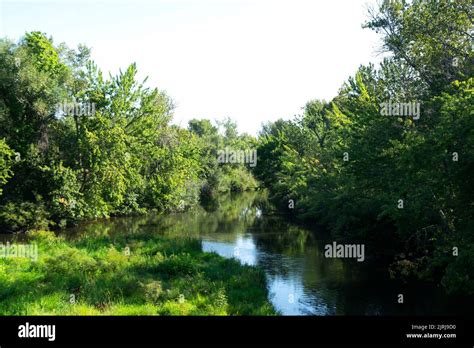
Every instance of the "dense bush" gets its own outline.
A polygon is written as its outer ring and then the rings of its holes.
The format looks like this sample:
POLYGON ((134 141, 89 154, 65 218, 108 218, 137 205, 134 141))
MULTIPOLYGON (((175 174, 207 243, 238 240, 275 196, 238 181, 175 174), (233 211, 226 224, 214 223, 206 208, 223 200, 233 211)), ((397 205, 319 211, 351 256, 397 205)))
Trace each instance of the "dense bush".
POLYGON ((52 39, 39 32, 31 32, 16 44, 4 39, 0 41, 0 199, 0 225, 3 231, 22 231, 35 227, 48 227, 66 226, 82 220, 128 214, 141 214, 151 209, 162 211, 180 211, 197 204, 208 187, 212 193, 255 189, 256 182, 242 163, 230 166, 217 163, 217 150, 230 145, 239 148, 247 148, 256 142, 254 138, 238 135, 231 121, 215 126, 206 120, 190 122, 189 130, 170 125, 174 103, 164 92, 147 87, 136 80, 137 69, 134 63, 116 76, 105 79, 96 65, 89 58, 90 52, 84 45, 70 51, 64 44, 55 47, 52 39))
POLYGON ((448 291, 472 293, 473 245, 472 222, 474 218, 474 95, 472 35, 472 6, 463 2, 439 1, 384 1, 377 10, 370 10, 371 17, 365 26, 383 34, 383 47, 389 54, 377 70, 371 65, 361 67, 342 87, 338 95, 329 102, 315 100, 307 103, 303 115, 289 121, 282 120, 266 125, 261 132, 258 146, 259 164, 253 173, 270 189, 270 196, 277 205, 300 218, 327 228, 334 237, 369 244, 374 251, 371 256, 392 259, 391 274, 400 277, 416 277, 441 282, 448 291), (383 104, 389 102, 420 103, 420 115, 387 116, 382 114, 383 104), (459 256, 453 250, 454 246, 459 249, 459 256))
POLYGON ((8 180, 11 176, 11 171, 13 151, 7 145, 4 140, 0 139, 0 196, 2 193, 2 187, 8 180))
POLYGON ((215 254, 203 253, 195 240, 172 239, 142 234, 114 237, 105 236, 97 237, 88 236, 72 241, 67 241, 47 231, 28 232, 28 242, 37 245, 39 258, 35 261, 23 258, 6 258, 0 264, 0 314, 5 315, 272 315, 276 314, 268 300, 264 274, 254 267, 240 265, 237 260, 227 260, 215 254), (133 251, 127 255, 124 251, 126 245, 133 251), (134 247, 145 244, 145 248, 134 247))

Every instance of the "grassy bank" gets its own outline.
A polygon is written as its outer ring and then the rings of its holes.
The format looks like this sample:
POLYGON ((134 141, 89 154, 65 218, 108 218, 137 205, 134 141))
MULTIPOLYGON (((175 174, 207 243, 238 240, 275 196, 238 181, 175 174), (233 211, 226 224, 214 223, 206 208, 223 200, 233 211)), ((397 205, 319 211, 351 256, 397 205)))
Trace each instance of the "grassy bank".
POLYGON ((242 265, 238 261, 225 259, 215 254, 202 252, 200 242, 192 239, 170 238, 147 234, 137 234, 113 237, 105 236, 84 237, 74 241, 68 241, 47 231, 29 232, 25 243, 38 244, 38 259, 16 258, 0 258, 0 315, 270 315, 277 314, 267 299, 265 275, 258 268, 242 265))

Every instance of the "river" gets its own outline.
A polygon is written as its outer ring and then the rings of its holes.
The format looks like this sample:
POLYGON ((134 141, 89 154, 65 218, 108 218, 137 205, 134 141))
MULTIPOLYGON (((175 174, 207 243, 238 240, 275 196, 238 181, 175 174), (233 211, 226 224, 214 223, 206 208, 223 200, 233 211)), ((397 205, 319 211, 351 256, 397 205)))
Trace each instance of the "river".
POLYGON ((468 306, 458 298, 447 296, 440 288, 402 283, 389 279, 386 266, 377 266, 370 262, 359 262, 355 259, 325 258, 324 253, 324 245, 332 243, 317 232, 306 229, 291 223, 286 217, 270 209, 263 192, 252 192, 233 196, 224 197, 206 209, 200 207, 184 213, 174 214, 150 214, 143 216, 119 218, 84 224, 61 232, 69 238, 74 238, 82 234, 117 234, 135 233, 139 231, 162 234, 171 238, 190 237, 200 239, 204 251, 213 252, 228 258, 234 257, 243 263, 260 267, 265 272, 271 301, 277 310, 284 315, 395 315, 460 314, 460 312, 472 312, 472 303, 468 306), (404 304, 398 303, 398 294, 404 294, 404 304))

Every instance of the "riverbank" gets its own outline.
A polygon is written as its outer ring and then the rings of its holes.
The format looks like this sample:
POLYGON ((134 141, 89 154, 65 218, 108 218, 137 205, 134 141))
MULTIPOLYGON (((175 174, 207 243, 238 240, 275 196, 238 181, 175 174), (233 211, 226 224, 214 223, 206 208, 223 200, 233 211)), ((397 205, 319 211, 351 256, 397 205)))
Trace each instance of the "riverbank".
POLYGON ((38 248, 38 260, 11 257, 0 260, 0 315, 273 315, 277 314, 268 299, 268 292, 264 273, 256 267, 241 264, 237 261, 226 259, 214 253, 203 252, 199 240, 187 238, 172 238, 141 233, 126 235, 88 235, 72 240, 66 240, 48 231, 29 232, 22 244, 36 244, 38 248))

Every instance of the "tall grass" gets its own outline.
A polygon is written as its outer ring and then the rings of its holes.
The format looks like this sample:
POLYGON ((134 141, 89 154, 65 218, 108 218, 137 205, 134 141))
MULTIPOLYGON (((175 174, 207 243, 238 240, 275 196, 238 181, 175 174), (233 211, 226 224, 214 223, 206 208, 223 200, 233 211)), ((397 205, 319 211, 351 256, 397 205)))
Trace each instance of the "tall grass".
POLYGON ((272 315, 277 314, 269 302, 264 274, 258 268, 242 265, 235 260, 224 259, 216 254, 203 252, 199 241, 191 239, 162 237, 156 235, 138 234, 123 236, 84 237, 74 241, 67 241, 48 231, 35 231, 27 234, 28 243, 37 243, 40 256, 37 261, 19 258, 0 258, 0 314, 5 315, 272 315))

